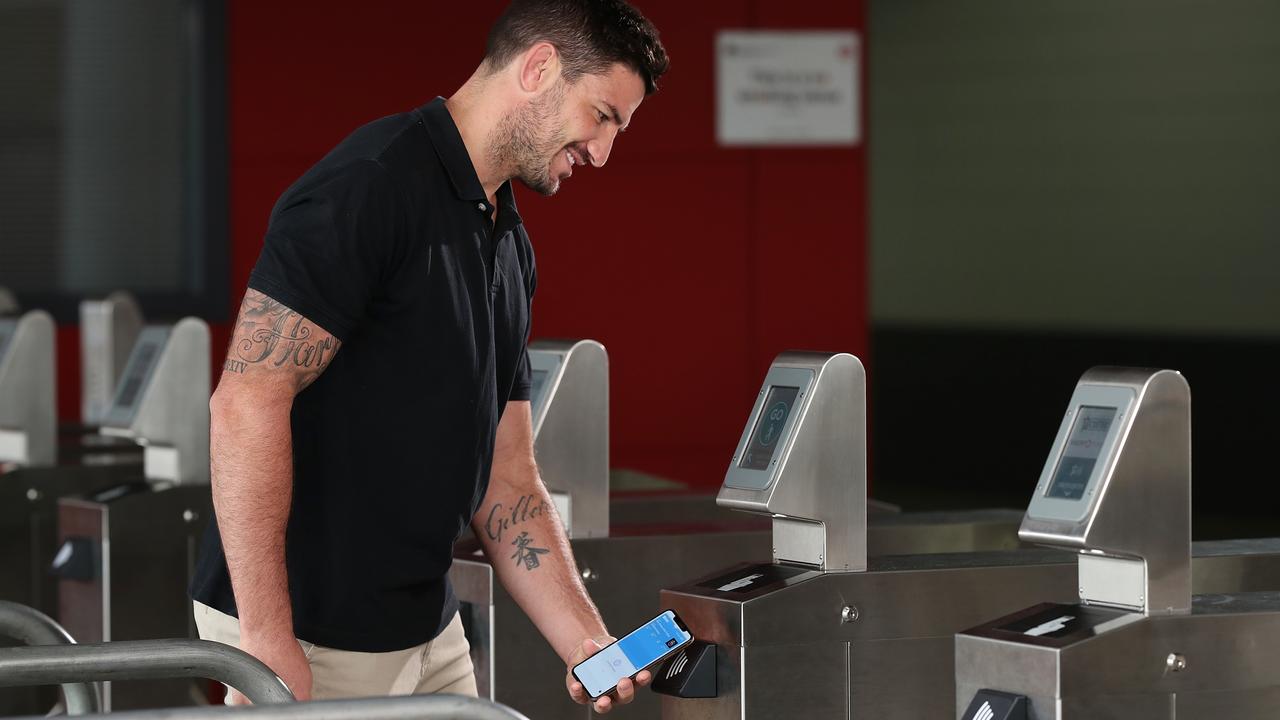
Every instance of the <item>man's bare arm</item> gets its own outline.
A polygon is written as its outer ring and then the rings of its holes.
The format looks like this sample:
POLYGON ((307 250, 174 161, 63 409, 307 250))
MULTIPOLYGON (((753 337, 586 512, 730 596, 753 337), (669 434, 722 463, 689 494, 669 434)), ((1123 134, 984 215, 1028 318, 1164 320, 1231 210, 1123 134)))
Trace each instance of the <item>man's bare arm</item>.
MULTIPOLYGON (((530 403, 526 401, 509 402, 498 429, 489 488, 472 525, 500 581, 568 666, 573 665, 598 647, 588 648, 584 641, 591 640, 599 644, 611 640, 603 620, 582 583, 564 528, 549 494, 541 480, 534 458, 530 403)), ((620 683, 616 700, 629 703, 635 691, 632 682, 620 683)), ((569 690, 580 703, 587 699, 583 690, 570 681, 569 690)), ((606 696, 596 703, 597 711, 606 712, 615 700, 606 696)), ((648 681, 648 672, 638 680, 641 685, 648 681)))
POLYGON ((211 400, 211 474, 213 498, 238 610, 243 649, 269 664, 303 700, 310 694, 310 671, 294 636, 284 552, 285 531, 292 499, 292 444, 290 416, 294 396, 318 378, 339 350, 339 341, 317 325, 263 293, 249 289, 243 299, 218 387, 211 400))

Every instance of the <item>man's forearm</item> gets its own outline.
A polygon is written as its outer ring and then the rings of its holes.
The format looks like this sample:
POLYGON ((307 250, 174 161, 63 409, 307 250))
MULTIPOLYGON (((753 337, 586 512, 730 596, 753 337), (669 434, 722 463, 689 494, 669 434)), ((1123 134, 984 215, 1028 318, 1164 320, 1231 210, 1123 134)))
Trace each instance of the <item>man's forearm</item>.
POLYGON ((472 524, 501 582, 565 662, 585 638, 601 638, 609 633, 582 582, 564 528, 544 485, 538 478, 536 467, 531 462, 513 467, 496 468, 486 498, 472 524))
POLYGON ((290 510, 292 489, 292 459, 289 397, 267 402, 239 393, 219 393, 211 403, 211 475, 213 499, 243 634, 268 637, 294 634, 285 561, 285 531, 290 510))

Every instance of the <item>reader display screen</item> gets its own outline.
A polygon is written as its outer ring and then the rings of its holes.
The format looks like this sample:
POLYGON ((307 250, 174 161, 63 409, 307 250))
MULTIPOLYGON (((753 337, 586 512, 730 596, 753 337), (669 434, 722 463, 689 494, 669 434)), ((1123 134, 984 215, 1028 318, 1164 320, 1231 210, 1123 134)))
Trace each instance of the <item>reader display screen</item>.
POLYGON ((139 342, 134 351, 129 365, 127 374, 117 392, 113 405, 122 408, 132 409, 137 400, 151 367, 159 352, 159 344, 155 342, 139 342))
POLYGON ((1103 444, 1114 421, 1117 409, 1112 407, 1081 406, 1064 448, 1056 471, 1047 493, 1048 497, 1072 500, 1081 499, 1099 458, 1103 444))
POLYGON ((549 371, 543 370, 533 370, 531 381, 531 397, 537 399, 541 393, 549 375, 549 371))
POLYGON ((760 415, 753 430, 739 466, 746 469, 761 470, 767 469, 781 440, 783 430, 792 411, 799 391, 799 387, 771 386, 767 394, 760 415))

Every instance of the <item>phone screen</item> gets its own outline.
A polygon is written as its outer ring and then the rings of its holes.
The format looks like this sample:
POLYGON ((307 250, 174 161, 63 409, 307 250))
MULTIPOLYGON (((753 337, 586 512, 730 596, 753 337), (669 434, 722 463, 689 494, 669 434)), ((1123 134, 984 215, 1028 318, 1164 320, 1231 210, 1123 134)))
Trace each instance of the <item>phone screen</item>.
POLYGON ((674 612, 669 610, 603 649, 575 667, 573 673, 593 699, 614 689, 620 680, 630 677, 692 641, 692 636, 678 620, 674 612))

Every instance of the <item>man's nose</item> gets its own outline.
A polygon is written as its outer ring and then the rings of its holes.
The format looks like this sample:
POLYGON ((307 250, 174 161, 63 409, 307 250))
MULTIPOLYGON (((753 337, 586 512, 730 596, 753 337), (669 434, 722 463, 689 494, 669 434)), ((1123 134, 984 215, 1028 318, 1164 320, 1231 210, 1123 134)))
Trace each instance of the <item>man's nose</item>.
POLYGON ((616 134, 610 131, 602 137, 597 138, 592 140, 587 143, 587 148, 593 167, 602 167, 607 163, 616 134))

